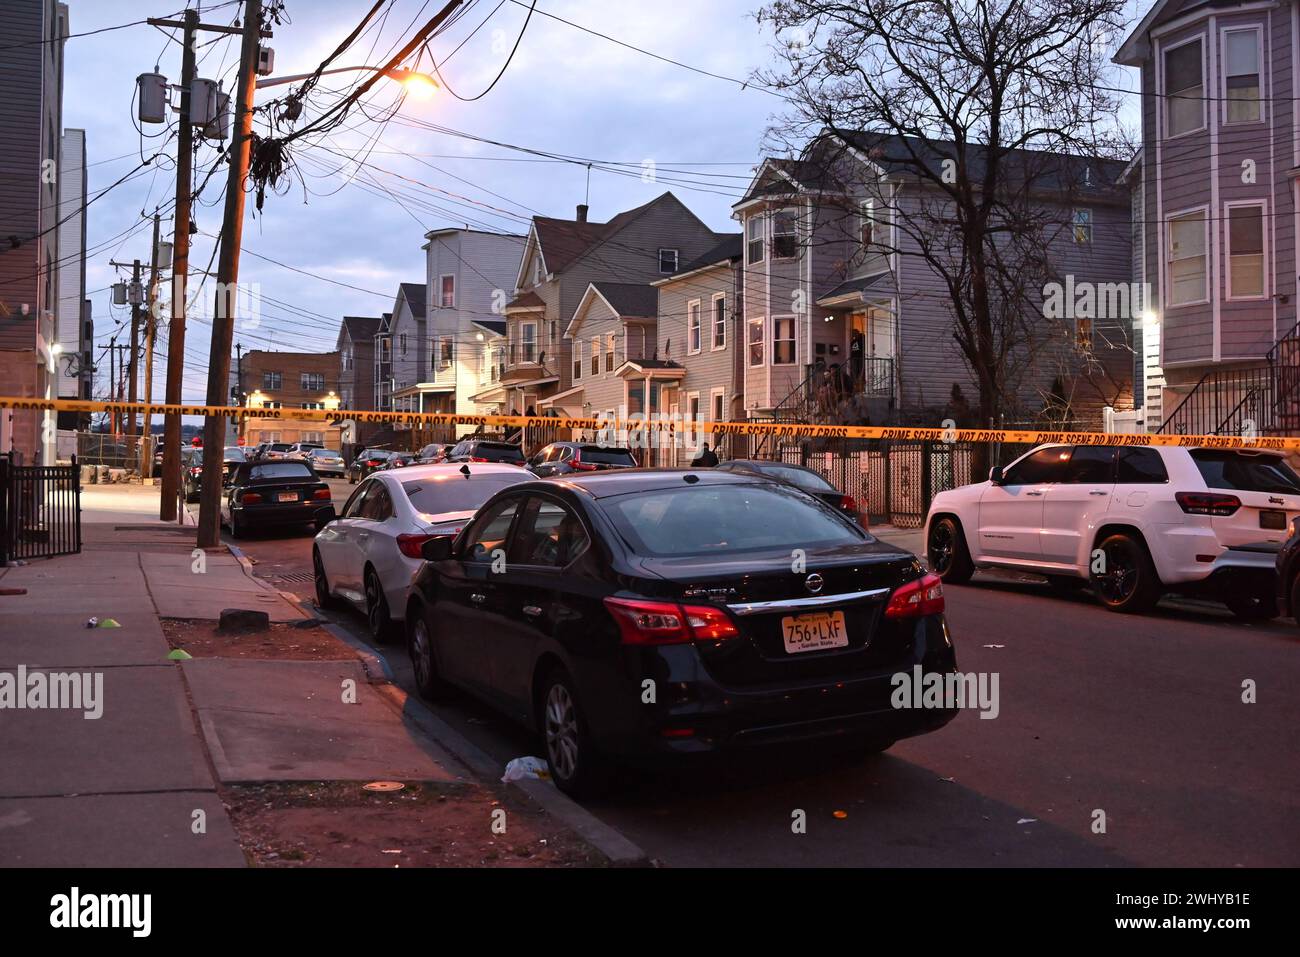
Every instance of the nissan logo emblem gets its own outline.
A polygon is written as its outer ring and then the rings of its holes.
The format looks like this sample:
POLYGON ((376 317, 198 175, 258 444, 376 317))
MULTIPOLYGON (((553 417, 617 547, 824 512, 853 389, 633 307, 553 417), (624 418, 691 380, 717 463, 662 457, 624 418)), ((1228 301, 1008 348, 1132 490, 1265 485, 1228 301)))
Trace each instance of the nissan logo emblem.
POLYGON ((815 594, 821 591, 825 582, 820 574, 814 573, 808 576, 805 580, 805 586, 809 592, 815 594))

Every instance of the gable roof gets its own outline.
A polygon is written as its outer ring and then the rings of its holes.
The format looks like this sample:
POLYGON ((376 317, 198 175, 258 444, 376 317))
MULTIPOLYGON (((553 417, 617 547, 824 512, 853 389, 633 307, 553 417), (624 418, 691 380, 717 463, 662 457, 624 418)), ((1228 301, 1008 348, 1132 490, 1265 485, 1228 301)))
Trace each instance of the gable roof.
POLYGON ((425 319, 426 309, 427 286, 425 284, 409 283, 399 283, 399 296, 404 297, 413 316, 418 319, 425 319))
POLYGON ((1165 13, 1189 13, 1202 6, 1212 7, 1224 5, 1213 0, 1187 0, 1181 3, 1181 9, 1169 9, 1179 7, 1179 0, 1156 0, 1152 7, 1122 42, 1111 61, 1118 64, 1139 67, 1150 53, 1150 47, 1147 39, 1149 30, 1162 20, 1165 13))
POLYGON ((533 229, 548 272, 559 273, 566 269, 588 251, 611 237, 654 207, 669 202, 679 206, 689 214, 695 216, 671 191, 666 191, 651 201, 629 210, 623 211, 604 223, 537 216, 533 217, 533 229))
POLYGON ((472 321, 472 324, 492 334, 505 337, 507 324, 505 319, 477 319, 472 321))
POLYGON ((379 330, 382 319, 378 317, 344 316, 342 320, 342 325, 353 342, 372 338, 379 330))
POLYGON ((631 283, 598 281, 591 284, 620 317, 643 318, 656 318, 658 303, 658 291, 650 285, 643 283, 631 283))
POLYGON ((719 243, 702 255, 680 267, 670 279, 708 267, 717 265, 741 258, 743 251, 743 233, 731 233, 719 234, 723 237, 719 243))

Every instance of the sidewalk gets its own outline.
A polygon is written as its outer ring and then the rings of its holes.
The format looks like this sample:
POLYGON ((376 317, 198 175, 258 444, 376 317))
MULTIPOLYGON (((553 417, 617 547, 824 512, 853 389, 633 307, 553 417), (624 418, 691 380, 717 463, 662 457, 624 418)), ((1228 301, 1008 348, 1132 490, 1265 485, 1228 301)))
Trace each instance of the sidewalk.
POLYGON ((904 549, 923 559, 925 554, 924 528, 900 528, 890 525, 871 526, 868 531, 880 540, 904 549))

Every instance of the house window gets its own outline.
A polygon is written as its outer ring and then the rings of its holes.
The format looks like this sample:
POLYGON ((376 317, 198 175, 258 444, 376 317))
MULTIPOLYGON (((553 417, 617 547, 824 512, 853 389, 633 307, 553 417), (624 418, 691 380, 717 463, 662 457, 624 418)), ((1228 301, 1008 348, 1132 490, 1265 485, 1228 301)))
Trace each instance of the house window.
POLYGON ((1227 206, 1228 228, 1227 232, 1229 269, 1228 282, 1228 299, 1261 297, 1265 293, 1264 216, 1264 205, 1253 203, 1227 206))
POLYGON ((277 431, 267 431, 261 433, 263 441, 270 443, 281 443, 281 432, 277 431))
POLYGON ((323 391, 325 387, 325 377, 323 373, 301 373, 300 378, 300 386, 302 391, 323 391))
POLYGON ((451 365, 454 359, 454 341, 452 337, 448 336, 443 336, 440 341, 440 361, 443 366, 451 365))
POLYGON ((542 265, 540 257, 539 255, 534 259, 533 266, 533 285, 539 285, 542 281, 542 265))
POLYGON ((399 343, 400 353, 403 357, 407 355, 407 335, 402 333, 399 337, 399 343))
POLYGON ((531 363, 535 361, 536 351, 536 324, 530 322, 521 324, 522 342, 522 361, 531 363))
POLYGON ((341 355, 341 369, 344 371, 350 371, 352 368, 352 354, 350 350, 344 350, 341 355))
POLYGON ((443 308, 455 308, 455 277, 452 275, 444 275, 440 277, 440 306, 443 308))
POLYGON ((712 324, 712 350, 724 349, 726 345, 726 300, 725 295, 720 294, 714 296, 712 300, 712 309, 713 313, 712 324))
POLYGON ((581 350, 579 344, 575 342, 573 345, 573 379, 576 380, 582 378, 582 361, 581 350))
POLYGON ((591 338, 590 367, 592 376, 598 375, 600 371, 601 346, 599 335, 591 338))
POLYGON ((765 220, 763 216, 754 216, 749 219, 746 224, 747 256, 747 264, 754 264, 761 263, 764 259, 764 240, 765 220))
POLYGON ((1261 48, 1261 31, 1254 27, 1246 29, 1226 30, 1223 34, 1225 123, 1259 122, 1262 118, 1260 46, 1261 48))
POLYGON ((761 316, 748 320, 749 366, 761 366, 764 362, 764 321, 761 316))
POLYGON ((1072 214, 1072 223, 1073 239, 1076 244, 1090 244, 1092 240, 1092 218, 1090 209, 1073 209, 1072 214))
POLYGON ((725 417, 725 395, 723 390, 714 390, 711 396, 711 421, 718 422, 724 421, 725 417))
POLYGON ((1076 318, 1076 348, 1082 351, 1091 351, 1092 347, 1092 322, 1091 318, 1076 318))
POLYGON ((1164 52, 1164 86, 1166 94, 1166 136, 1173 137, 1205 127, 1205 98, 1202 56, 1202 39, 1198 37, 1164 52))
POLYGON ((325 405, 321 402, 304 402, 300 403, 300 409, 311 410, 323 410, 325 405))
POLYGON ((783 210, 775 213, 773 220, 773 234, 772 245, 773 259, 792 259, 798 256, 799 249, 798 226, 798 213, 793 210, 783 210))
POLYGON ((675 248, 659 248, 658 252, 659 266, 659 272, 662 274, 670 274, 676 271, 678 267, 678 259, 679 251, 675 248))
POLYGON ((698 421, 700 417, 700 398, 698 393, 687 393, 687 414, 689 423, 694 423, 698 421))
POLYGON ((1199 210, 1194 212, 1170 218, 1168 222, 1170 305, 1175 306, 1205 301, 1207 297, 1206 224, 1206 211, 1199 210))
POLYGON ((860 202, 859 207, 859 243, 864 250, 868 249, 874 242, 874 230, 875 226, 874 211, 874 199, 867 199, 860 202))
POLYGON ((300 434, 300 441, 312 443, 322 444, 324 440, 324 433, 317 431, 305 431, 300 434))
POLYGON ((795 345, 795 317, 785 317, 783 318, 774 318, 773 327, 773 357, 772 361, 774 365, 794 364, 796 358, 795 345))
POLYGON ((606 363, 605 368, 606 372, 612 372, 614 368, 616 345, 616 334, 611 333, 607 335, 606 348, 606 363))
POLYGON ((552 319, 548 324, 548 337, 553 349, 557 341, 558 331, 558 321, 552 319))
POLYGON ((688 354, 698 354, 701 350, 701 300, 693 300, 688 303, 688 354))
POLYGON ((282 374, 278 371, 264 371, 262 377, 262 390, 279 390, 282 386, 282 374))

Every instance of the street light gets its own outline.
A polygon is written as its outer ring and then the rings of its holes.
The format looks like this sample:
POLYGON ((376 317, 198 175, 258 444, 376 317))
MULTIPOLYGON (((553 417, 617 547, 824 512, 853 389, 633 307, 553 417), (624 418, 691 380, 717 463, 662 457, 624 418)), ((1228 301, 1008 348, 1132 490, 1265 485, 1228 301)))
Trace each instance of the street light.
MULTIPOLYGON (((368 66, 349 66, 322 70, 319 75, 334 74, 345 72, 367 71, 378 72, 403 84, 408 92, 420 99, 429 98, 439 86, 433 78, 426 74, 403 68, 384 69, 380 67, 368 66)), ((299 82, 316 75, 308 73, 272 78, 264 78, 256 81, 256 88, 260 89, 299 82)))

